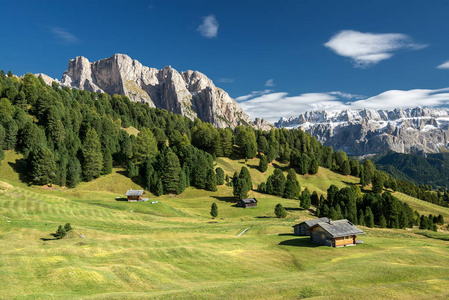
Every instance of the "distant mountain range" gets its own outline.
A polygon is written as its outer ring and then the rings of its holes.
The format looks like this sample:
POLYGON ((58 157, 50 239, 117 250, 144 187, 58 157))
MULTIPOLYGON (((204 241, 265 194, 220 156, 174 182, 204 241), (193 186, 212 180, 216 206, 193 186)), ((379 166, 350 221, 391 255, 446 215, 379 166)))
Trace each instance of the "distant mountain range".
MULTIPOLYGON (((112 95, 114 94, 125 95, 132 101, 144 102, 153 107, 164 109, 170 112, 181 114, 191 119, 198 118, 205 122, 211 123, 217 127, 234 127, 240 124, 253 126, 254 128, 269 130, 272 126, 263 119, 256 119, 254 124, 250 118, 242 109, 237 102, 233 99, 223 90, 215 86, 211 79, 197 71, 186 71, 180 73, 171 66, 167 66, 160 70, 144 66, 136 60, 132 60, 129 56, 122 54, 116 54, 110 57, 91 63, 87 58, 80 56, 69 61, 68 68, 64 73, 60 84, 74 88, 86 90, 92 92, 105 92, 112 95)), ((38 74, 50 83, 54 80, 43 74, 38 74)))
POLYGON ((336 150, 344 150, 348 155, 357 156, 385 153, 391 150, 400 153, 432 153, 447 152, 449 148, 449 138, 448 134, 449 122, 449 110, 416 107, 407 109, 381 110, 364 109, 335 111, 337 112, 317 111, 307 112, 288 119, 282 118, 274 125, 279 128, 300 128, 314 136, 322 143, 327 146, 331 146, 336 150))

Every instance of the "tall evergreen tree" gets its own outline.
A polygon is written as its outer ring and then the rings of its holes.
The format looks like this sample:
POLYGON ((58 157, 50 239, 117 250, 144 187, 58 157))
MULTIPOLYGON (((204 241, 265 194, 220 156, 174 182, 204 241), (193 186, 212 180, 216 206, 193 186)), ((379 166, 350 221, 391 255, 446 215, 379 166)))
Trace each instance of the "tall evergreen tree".
POLYGON ((77 185, 81 180, 81 165, 79 161, 76 157, 72 157, 69 161, 68 163, 67 172, 67 183, 68 187, 73 188, 77 186, 77 185))
POLYGON ((31 168, 30 173, 32 178, 35 183, 40 184, 44 184, 53 183, 56 176, 56 165, 55 161, 54 156, 51 150, 44 146, 39 145, 32 149, 29 157, 29 161, 31 168))
POLYGON ((259 165, 258 167, 259 171, 263 173, 267 171, 268 166, 268 162, 266 157, 265 155, 261 155, 260 162, 259 160, 259 165))
POLYGON ((112 173, 113 161, 113 160, 110 149, 109 148, 105 148, 103 152, 103 159, 104 157, 103 166, 102 174, 108 174, 112 173))
POLYGON ((151 130, 147 128, 143 128, 138 134, 134 144, 133 145, 133 160, 138 164, 142 163, 145 159, 149 157, 151 158, 155 158, 158 150, 157 146, 157 142, 151 130))
POLYGON ((367 159, 364 163, 363 168, 364 166, 363 172, 364 170, 364 176, 365 182, 366 184, 370 184, 372 181, 374 174, 375 169, 374 164, 370 161, 372 160, 367 159))
POLYGON ((211 211, 210 213, 214 220, 218 215, 218 208, 215 202, 213 203, 212 203, 211 207, 211 211))
POLYGON ((217 185, 223 185, 224 183, 224 172, 222 168, 221 167, 217 167, 215 171, 216 173, 217 185))
POLYGON ((101 146, 96 130, 92 128, 88 130, 85 138, 82 149, 83 159, 83 175, 86 180, 89 181, 100 176, 101 172, 103 168, 103 158, 101 150, 101 146))
POLYGON ((243 178, 246 182, 247 188, 248 186, 249 192, 252 188, 252 183, 251 176, 247 167, 243 166, 241 169, 239 176, 239 178, 243 178))
POLYGON ((281 169, 276 168, 273 173, 273 174, 268 177, 266 185, 267 187, 267 193, 273 195, 275 195, 281 197, 283 196, 285 184, 286 179, 281 169))
POLYGON ((180 165, 179 160, 176 154, 170 151, 169 151, 165 157, 165 159, 162 171, 162 180, 164 187, 164 193, 176 193, 178 189, 180 177, 181 169, 180 165))
POLYGON ((369 206, 366 208, 365 215, 365 222, 366 226, 371 228, 374 227, 374 216, 370 207, 369 206))
POLYGON ((216 191, 217 189, 217 177, 213 169, 211 168, 210 167, 207 171, 206 176, 206 190, 212 191, 216 191))
POLYGON ((241 178, 237 177, 235 181, 233 183, 233 195, 239 200, 244 199, 248 197, 249 188, 248 188, 246 180, 243 178, 241 178))
POLYGON ((288 172, 287 178, 285 184, 283 197, 285 198, 294 199, 298 197, 299 195, 300 190, 300 186, 298 181, 296 177, 296 173, 294 169, 290 168, 288 172))

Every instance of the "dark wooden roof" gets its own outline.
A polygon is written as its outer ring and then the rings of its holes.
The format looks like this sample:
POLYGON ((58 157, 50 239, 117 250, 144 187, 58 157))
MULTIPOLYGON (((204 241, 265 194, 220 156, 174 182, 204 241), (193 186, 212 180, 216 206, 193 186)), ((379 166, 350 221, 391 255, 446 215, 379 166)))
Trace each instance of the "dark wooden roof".
POLYGON ((319 222, 309 229, 311 230, 318 226, 322 228, 327 232, 334 238, 342 237, 347 236, 353 235, 364 234, 364 232, 358 228, 352 223, 345 219, 341 219, 343 220, 339 220, 328 222, 319 222))
POLYGON ((144 194, 145 193, 144 190, 131 190, 133 189, 129 190, 126 192, 126 196, 140 196, 144 194))
POLYGON ((256 203, 259 202, 255 199, 257 198, 250 198, 246 199, 242 199, 241 201, 246 204, 256 203))
POLYGON ((293 227, 299 226, 303 224, 305 224, 309 226, 309 227, 313 227, 315 225, 320 222, 327 222, 330 220, 326 217, 322 217, 324 218, 320 218, 308 220, 298 224, 294 225, 293 227))

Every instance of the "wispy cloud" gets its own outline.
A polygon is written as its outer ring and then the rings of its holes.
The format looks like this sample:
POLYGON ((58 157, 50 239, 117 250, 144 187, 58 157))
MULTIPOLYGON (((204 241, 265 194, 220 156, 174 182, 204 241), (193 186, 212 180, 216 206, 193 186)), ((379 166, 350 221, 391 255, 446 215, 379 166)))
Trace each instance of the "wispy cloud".
POLYGON ((348 109, 385 109, 404 108, 420 106, 425 107, 438 107, 449 106, 449 88, 431 90, 429 89, 417 89, 404 91, 400 90, 392 90, 384 92, 378 95, 361 100, 356 100, 363 96, 350 94, 337 91, 322 93, 307 93, 296 96, 289 96, 286 92, 270 93, 266 93, 262 95, 251 94, 236 98, 237 102, 240 97, 247 101, 240 101, 239 104, 251 118, 264 118, 273 123, 283 117, 287 118, 307 111, 322 110, 334 111, 348 109))
POLYGON ((268 79, 265 84, 266 87, 273 87, 275 86, 274 81, 273 79, 268 79))
POLYGON ((273 91, 274 90, 265 89, 267 90, 259 91, 252 91, 250 94, 246 95, 240 96, 234 99, 238 102, 241 102, 246 101, 250 99, 258 97, 262 95, 272 93, 273 91))
POLYGON ((220 78, 216 81, 219 83, 232 83, 234 82, 234 78, 220 78))
POLYGON ((440 65, 436 67, 439 69, 449 69, 449 61, 447 61, 443 63, 440 65))
POLYGON ((79 42, 79 39, 74 35, 66 30, 66 29, 58 27, 52 27, 51 30, 50 30, 59 41, 64 44, 75 44, 79 42))
POLYGON ((334 51, 337 54, 351 59, 355 67, 365 68, 376 64, 383 60, 391 58, 394 54, 396 52, 402 49, 410 49, 415 50, 427 47, 427 45, 414 43, 408 35, 397 33, 388 33, 384 34, 374 33, 366 33, 350 30, 343 30, 331 37, 331 39, 323 45, 334 51))
POLYGON ((217 37, 219 24, 214 15, 210 15, 203 18, 203 22, 197 29, 198 32, 203 36, 207 38, 213 38, 217 37))

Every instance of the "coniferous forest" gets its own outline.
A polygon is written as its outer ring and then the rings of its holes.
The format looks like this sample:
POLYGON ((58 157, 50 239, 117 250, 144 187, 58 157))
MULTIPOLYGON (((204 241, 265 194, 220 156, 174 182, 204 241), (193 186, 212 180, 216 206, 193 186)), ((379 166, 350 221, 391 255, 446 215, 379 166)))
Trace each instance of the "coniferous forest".
MULTIPOLYGON (((419 225, 427 229, 434 229, 434 223, 444 223, 440 216, 422 216, 387 192, 382 193, 383 189, 402 192, 442 206, 448 206, 444 195, 402 180, 397 180, 383 171, 378 171, 369 159, 363 163, 347 157, 346 153, 322 145, 313 137, 300 130, 272 129, 266 132, 242 125, 232 129, 214 128, 211 124, 174 114, 140 103, 132 102, 125 96, 94 93, 62 87, 55 82, 50 86, 46 85, 42 78, 29 74, 19 78, 0 71, 0 160, 4 157, 3 150, 13 149, 23 154, 23 162, 28 171, 25 181, 38 185, 51 184, 74 187, 81 181, 90 181, 103 175, 111 173, 114 166, 126 167, 126 175, 157 195, 182 193, 186 187, 190 186, 215 192, 217 184, 224 184, 224 170, 214 168, 214 158, 225 157, 251 159, 259 155, 260 159, 259 171, 264 172, 268 164, 277 161, 288 164, 290 169, 286 178, 279 167, 257 188, 261 192, 287 198, 300 199, 302 208, 309 208, 311 204, 317 206, 317 216, 326 216, 336 219, 344 217, 357 224, 378 225, 382 227, 402 228, 413 225, 419 225), (372 185, 372 193, 362 194, 358 186, 348 187, 339 190, 334 186, 329 187, 326 200, 313 191, 302 190, 295 174, 316 174, 320 166, 342 174, 359 177, 361 186, 372 185), (131 135, 124 129, 132 126, 139 130, 137 136, 131 135)), ((236 198, 244 198, 253 187, 248 171, 243 168, 239 174, 235 174, 229 184, 233 185, 236 198)))

